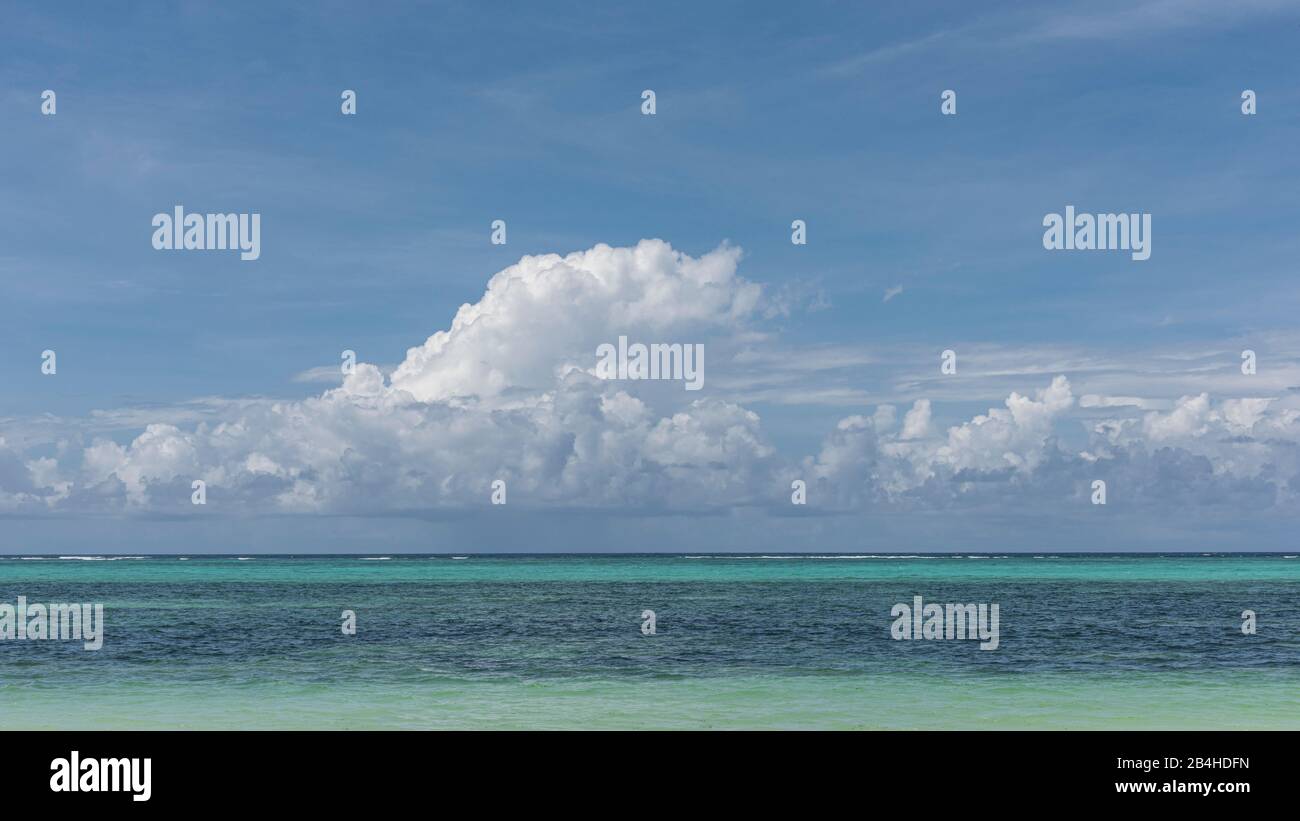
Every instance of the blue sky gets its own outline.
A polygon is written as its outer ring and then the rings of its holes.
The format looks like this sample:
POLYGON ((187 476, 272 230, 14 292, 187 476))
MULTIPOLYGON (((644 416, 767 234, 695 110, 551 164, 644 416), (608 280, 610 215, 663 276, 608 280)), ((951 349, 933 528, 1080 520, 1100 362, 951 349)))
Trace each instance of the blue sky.
MULTIPOLYGON (((1165 1, 1113 3, 522 4, 488 9, 479 4, 135 5, 131 8, 9 6, 0 40, 0 550, 800 549, 1294 548, 1300 335, 1294 331, 1299 97, 1294 77, 1300 12, 1284 3, 1165 1), (726 288, 752 283, 763 295, 744 315, 694 317, 687 302, 660 306, 673 321, 629 328, 670 331, 711 351, 707 399, 725 407, 690 454, 665 459, 655 420, 672 419, 697 398, 647 385, 616 385, 647 405, 650 420, 625 432, 639 458, 602 451, 569 476, 564 454, 508 465, 477 439, 431 440, 432 451, 464 455, 433 470, 405 433, 461 424, 441 416, 446 390, 417 395, 419 423, 394 410, 371 439, 350 443, 338 417, 357 390, 305 408, 298 428, 333 432, 307 446, 273 424, 228 448, 210 431, 221 423, 253 430, 271 403, 314 402, 337 385, 340 350, 389 372, 523 256, 635 247, 653 238, 696 260, 724 245, 741 250, 726 288), (179 204, 192 211, 261 213, 262 257, 152 249, 150 218, 179 204), (1152 213, 1153 255, 1043 251, 1042 217, 1069 204, 1083 211, 1152 213), (1031 397, 1066 377, 1070 404, 966 454, 963 427, 1016 394, 1031 397), (476 503, 480 481, 505 470, 517 490, 502 510, 476 503), (149 424, 170 425, 160 450, 193 449, 165 466, 136 443, 149 424), (1113 478, 1104 511, 1087 502, 1088 466, 1113 478), (210 477, 212 502, 189 511, 189 474, 210 477), (924 434, 895 441, 917 401, 927 402, 924 434), (806 509, 788 505, 792 476, 817 487, 806 509), (1105 452, 1093 439, 1104 423, 1130 426, 1105 452), (958 375, 939 375, 941 350, 958 352, 958 375), (756 416, 745 456, 727 443, 756 416), (340 471, 300 454, 334 447, 340 471), (808 245, 790 244, 790 220, 807 220, 808 245), (1240 350, 1257 351, 1259 373, 1240 375, 1240 350), (408 476, 409 499, 380 478, 385 471, 408 476), (341 90, 357 90, 357 116, 340 114, 341 90), (957 116, 939 114, 942 90, 957 91, 957 116), (491 220, 508 221, 508 243, 489 243, 491 220), (57 91, 57 115, 41 116, 40 92, 57 91), (1242 89, 1258 94, 1258 115, 1240 113, 1242 89), (42 350, 57 351, 58 374, 41 374, 42 350), (657 92, 655 116, 640 114, 642 89, 657 92), (879 406, 895 407, 888 433, 879 406)), ((549 297, 456 354, 472 364, 533 350, 567 362, 575 352, 547 346, 571 327, 604 327, 619 299, 588 316, 549 297)), ((552 434, 559 447, 606 429, 609 415, 580 423, 562 414, 481 435, 507 453, 552 434)), ((505 419, 520 407, 481 397, 463 421, 505 419)), ((538 379, 510 389, 553 398, 570 390, 538 379)), ((681 271, 654 262, 645 276, 673 283, 681 271)))

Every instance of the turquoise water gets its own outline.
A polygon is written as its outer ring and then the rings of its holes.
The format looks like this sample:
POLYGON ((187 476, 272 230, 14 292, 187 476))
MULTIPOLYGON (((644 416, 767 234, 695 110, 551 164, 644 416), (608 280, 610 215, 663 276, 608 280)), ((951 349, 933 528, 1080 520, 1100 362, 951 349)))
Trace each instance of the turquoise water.
POLYGON ((76 642, 0 641, 0 728, 1261 728, 1300 728, 1300 559, 1287 555, 1043 555, 1014 556, 568 556, 214 557, 75 558, 0 556, 0 602, 103 602, 107 627, 103 649, 88 653, 76 642), (894 641, 890 608, 916 595, 936 603, 998 603, 999 649, 981 652, 975 641, 894 641), (345 608, 357 612, 357 635, 345 637, 339 628, 345 608), (1258 634, 1241 634, 1241 611, 1258 613, 1258 634), (641 635, 641 612, 656 611, 657 634, 641 635))

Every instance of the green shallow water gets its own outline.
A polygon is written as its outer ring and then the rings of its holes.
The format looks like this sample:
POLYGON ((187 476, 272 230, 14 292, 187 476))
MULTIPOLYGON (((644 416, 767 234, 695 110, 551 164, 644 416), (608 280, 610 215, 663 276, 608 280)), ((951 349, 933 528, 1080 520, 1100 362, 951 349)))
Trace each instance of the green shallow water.
POLYGON ((819 729, 1300 729, 1300 677, 1243 675, 1212 679, 1137 677, 1126 680, 1029 676, 1010 681, 894 676, 805 677, 745 677, 647 682, 555 681, 431 685, 382 691, 370 686, 289 686, 245 689, 125 687, 91 692, 61 691, 56 708, 48 695, 7 696, 4 729, 819 729))

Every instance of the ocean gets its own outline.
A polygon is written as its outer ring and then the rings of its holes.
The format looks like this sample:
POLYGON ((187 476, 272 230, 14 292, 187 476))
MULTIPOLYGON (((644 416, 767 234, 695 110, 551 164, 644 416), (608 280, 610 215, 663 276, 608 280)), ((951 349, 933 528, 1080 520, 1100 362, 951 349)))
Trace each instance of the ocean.
POLYGON ((0 556, 0 603, 103 603, 103 648, 87 652, 80 641, 0 640, 0 729, 1300 729, 1300 557, 1294 554, 834 554, 238 556, 0 556), (997 649, 981 650, 979 640, 895 640, 895 606, 924 602, 998 605, 997 649), (355 612, 355 636, 342 631, 344 610, 355 612), (1242 633, 1245 610, 1255 612, 1255 633, 1242 633), (643 634, 646 610, 654 612, 654 635, 643 634))

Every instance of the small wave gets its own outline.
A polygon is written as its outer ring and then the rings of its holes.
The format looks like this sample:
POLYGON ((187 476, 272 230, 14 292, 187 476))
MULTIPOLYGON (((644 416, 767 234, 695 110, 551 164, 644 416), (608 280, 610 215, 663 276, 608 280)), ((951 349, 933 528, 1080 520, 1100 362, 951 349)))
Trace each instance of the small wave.
POLYGON ((948 558, 944 556, 908 555, 863 555, 861 556, 816 556, 810 558, 815 558, 820 559, 824 558, 829 559, 841 558, 850 559, 867 559, 890 560, 924 560, 948 558))
POLYGON ((237 557, 236 561, 249 561, 254 560, 250 557, 237 557))
POLYGON ((391 557, 360 557, 360 560, 365 561, 384 561, 391 560, 391 557))
POLYGON ((451 559, 456 560, 464 560, 470 558, 467 556, 452 556, 451 559))
POLYGON ((863 554, 851 555, 833 554, 829 555, 721 555, 687 556, 682 557, 689 559, 754 560, 867 560, 871 559, 886 560, 940 559, 950 557, 940 556, 863 554))

